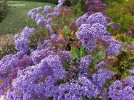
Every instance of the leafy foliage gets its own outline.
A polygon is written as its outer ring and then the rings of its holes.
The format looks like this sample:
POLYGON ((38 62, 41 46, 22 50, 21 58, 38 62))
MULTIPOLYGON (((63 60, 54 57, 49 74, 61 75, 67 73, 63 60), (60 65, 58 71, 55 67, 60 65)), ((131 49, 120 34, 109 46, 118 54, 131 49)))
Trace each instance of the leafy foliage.
POLYGON ((124 1, 124 2, 120 4, 121 3, 115 3, 117 4, 112 7, 109 7, 108 11, 108 15, 112 20, 112 21, 116 23, 120 23, 120 29, 118 30, 116 30, 112 32, 113 34, 114 35, 120 33, 118 34, 122 34, 129 31, 134 31, 134 26, 133 28, 134 22, 133 10, 131 9, 134 9, 133 6, 134 8, 134 1, 132 0, 127 0, 129 1, 124 1), (114 12, 114 17, 113 15, 114 12))

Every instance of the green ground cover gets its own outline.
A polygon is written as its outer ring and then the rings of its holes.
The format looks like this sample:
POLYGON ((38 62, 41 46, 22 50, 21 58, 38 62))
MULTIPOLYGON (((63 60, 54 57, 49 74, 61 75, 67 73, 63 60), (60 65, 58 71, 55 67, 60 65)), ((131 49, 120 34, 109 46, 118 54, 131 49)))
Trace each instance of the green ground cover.
POLYGON ((28 11, 32 9, 33 8, 42 6, 40 7, 44 7, 46 5, 50 5, 54 7, 56 5, 42 2, 35 2, 19 1, 8 1, 8 10, 6 18, 4 19, 3 20, 0 24, 0 35, 3 34, 7 34, 11 33, 14 34, 19 31, 21 31, 27 24, 30 27, 36 27, 35 21, 34 23, 31 19, 30 20, 27 16, 28 11), (15 5, 17 4, 21 6, 12 6, 12 5, 16 4, 15 5))

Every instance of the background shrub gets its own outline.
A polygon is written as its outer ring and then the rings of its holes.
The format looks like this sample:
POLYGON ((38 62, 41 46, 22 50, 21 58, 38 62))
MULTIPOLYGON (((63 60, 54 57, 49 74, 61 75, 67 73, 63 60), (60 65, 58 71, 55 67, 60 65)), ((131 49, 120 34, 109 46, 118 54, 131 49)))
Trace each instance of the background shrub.
POLYGON ((10 54, 14 54, 16 52, 13 38, 15 36, 13 35, 1 35, 0 38, 0 59, 5 55, 10 54))
POLYGON ((121 3, 115 3, 117 4, 112 7, 109 7, 108 10, 108 15, 112 20, 112 21, 116 23, 120 23, 121 27, 120 26, 120 30, 112 31, 114 32, 110 31, 114 34, 120 33, 118 34, 123 33, 129 31, 133 31, 134 33, 134 9, 133 11, 134 7, 134 0, 127 0, 129 1, 124 1, 124 2, 120 4, 121 3))
POLYGON ((86 0, 69 0, 70 2, 75 15, 79 16, 83 15, 86 10, 85 1, 86 0))
POLYGON ((5 18, 7 10, 7 1, 5 0, 1 1, 0 2, 0 23, 3 19, 4 18, 5 18))

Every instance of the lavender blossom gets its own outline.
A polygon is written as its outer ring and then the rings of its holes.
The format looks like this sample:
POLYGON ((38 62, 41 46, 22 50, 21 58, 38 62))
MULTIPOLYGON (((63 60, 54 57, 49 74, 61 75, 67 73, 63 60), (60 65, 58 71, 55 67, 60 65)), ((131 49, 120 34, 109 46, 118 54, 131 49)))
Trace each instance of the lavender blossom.
POLYGON ((129 86, 133 88, 134 86, 134 76, 130 76, 126 78, 128 79, 125 80, 125 83, 129 86))
POLYGON ((52 50, 48 49, 43 49, 41 50, 36 50, 31 53, 31 56, 30 56, 34 64, 38 64, 41 60, 49 55, 54 55, 55 54, 52 50))
POLYGON ((59 3, 54 9, 55 12, 58 12, 63 4, 64 3, 59 3))
POLYGON ((134 74, 134 68, 129 71, 131 72, 129 73, 134 74))
POLYGON ((53 69, 54 73, 54 77, 57 79, 61 79, 65 78, 66 74, 66 73, 61 62, 61 60, 59 56, 57 55, 50 55, 43 60, 46 60, 47 64, 53 69))
MULTIPOLYGON (((30 42, 27 38, 23 37, 19 37, 16 39, 15 40, 16 49, 20 51, 25 53, 26 52, 28 51, 28 45, 30 42)), ((15 39, 16 37, 18 35, 15 35, 15 39)))
POLYGON ((96 84, 96 85, 100 91, 103 89, 104 89, 104 87, 106 80, 111 79, 113 76, 114 74, 115 73, 110 70, 106 70, 108 69, 99 68, 101 69, 98 69, 98 73, 97 74, 93 74, 92 76, 94 84, 96 84))
POLYGON ((110 86, 108 94, 110 99, 111 98, 113 100, 121 100, 119 99, 126 100, 133 100, 134 98, 134 92, 132 88, 133 87, 128 86, 124 86, 126 85, 120 81, 118 81, 118 80, 114 82, 112 86, 110 86))
POLYGON ((82 84, 81 90, 82 88, 82 93, 83 95, 88 97, 89 98, 96 97, 99 93, 99 91, 92 81, 91 81, 85 77, 79 77, 78 80, 79 83, 82 84))
POLYGON ((94 23, 98 23, 105 26, 107 25, 106 18, 101 12, 100 12, 93 14, 89 16, 87 20, 87 24, 93 25, 94 23))
POLYGON ((35 28, 30 28, 27 26, 26 26, 21 34, 21 36, 23 36, 27 38, 31 36, 35 31, 35 28))
POLYGON ((28 17, 32 19, 33 21, 35 19, 36 15, 34 12, 30 11, 28 13, 28 17))
POLYGON ((102 25, 98 23, 93 24, 92 26, 89 24, 82 24, 79 29, 77 33, 77 38, 81 40, 82 44, 87 50, 88 52, 91 51, 96 45, 98 36, 99 37, 101 37, 105 35, 109 35, 109 34, 105 27, 102 25))
POLYGON ((52 34, 51 37, 50 37, 52 42, 57 40, 58 39, 58 35, 56 34, 52 34))
POLYGON ((88 66, 93 60, 92 56, 90 55, 86 56, 85 56, 81 59, 79 67, 80 73, 82 74, 87 72, 88 74, 88 66))
POLYGON ((46 5, 44 8, 43 14, 44 13, 45 14, 49 13, 52 8, 51 6, 46 5))
POLYGON ((25 27, 23 31, 23 33, 22 31, 20 35, 16 34, 14 37, 14 41, 16 46, 17 47, 15 48, 21 52, 26 53, 28 50, 28 45, 30 42, 28 39, 29 35, 30 36, 34 33, 35 29, 33 28, 31 28, 25 27))
POLYGON ((77 19, 76 22, 76 24, 79 28, 82 24, 86 24, 88 17, 89 16, 87 12, 86 14, 85 14, 77 19))
POLYGON ((45 16, 40 15, 42 14, 37 14, 35 19, 36 23, 40 28, 43 23, 44 17, 45 16))
POLYGON ((46 18, 59 17, 60 15, 61 14, 57 12, 53 12, 48 14, 47 14, 46 18))

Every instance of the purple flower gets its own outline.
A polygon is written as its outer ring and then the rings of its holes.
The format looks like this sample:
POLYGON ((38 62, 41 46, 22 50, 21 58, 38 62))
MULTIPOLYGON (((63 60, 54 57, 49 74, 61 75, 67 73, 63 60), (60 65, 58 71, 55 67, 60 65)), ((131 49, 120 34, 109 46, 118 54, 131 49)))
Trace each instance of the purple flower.
POLYGON ((46 60, 47 64, 53 69, 54 73, 54 77, 57 79, 63 79, 65 77, 66 73, 61 62, 61 60, 59 56, 57 55, 50 55, 43 60, 46 60))
POLYGON ((92 76, 94 84, 95 83, 99 90, 102 90, 104 87, 106 80, 111 79, 113 77, 114 73, 110 70, 105 69, 101 68, 99 70, 98 68, 98 73, 97 74, 93 74, 92 76))
POLYGON ((110 56, 117 56, 118 54, 121 50, 121 45, 119 44, 111 43, 110 45, 106 50, 107 55, 110 56))
POLYGON ((93 14, 89 16, 87 20, 87 24, 93 25, 94 23, 98 23, 105 26, 107 25, 106 18, 101 12, 100 12, 93 14))
POLYGON ((18 50, 21 52, 26 53, 28 50, 28 45, 30 42, 28 39, 28 37, 32 35, 34 33, 35 29, 33 28, 31 28, 25 27, 23 31, 22 31, 20 35, 16 34, 14 37, 14 40, 17 51, 18 50))
POLYGON ((83 95, 89 97, 87 98, 97 97, 98 93, 99 95, 99 90, 97 88, 94 83, 85 77, 79 77, 78 80, 79 83, 83 85, 81 87, 82 93, 83 95))
POLYGON ((126 100, 133 100, 134 98, 134 92, 132 88, 133 87, 128 86, 124 86, 126 85, 120 81, 118 81, 118 80, 114 82, 112 86, 110 86, 108 94, 110 99, 111 98, 113 100, 121 100, 119 99, 126 100))
POLYGON ((134 86, 134 76, 131 76, 127 77, 127 78, 125 82, 127 85, 133 88, 134 86))
POLYGON ((7 92, 6 99, 11 100, 17 100, 15 99, 22 100, 23 99, 23 95, 21 91, 13 89, 9 89, 7 92))
POLYGON ((53 30, 52 26, 47 24, 46 28, 47 28, 50 34, 53 34, 53 30))
POLYGON ((37 10, 38 13, 42 8, 43 7, 40 7, 36 8, 37 10))
POLYGON ((40 50, 36 50, 31 53, 31 55, 30 55, 32 60, 34 64, 38 64, 41 60, 49 55, 54 55, 55 54, 52 50, 48 49, 44 49, 40 50))
POLYGON ((34 12, 30 11, 28 13, 28 17, 32 19, 33 21, 35 19, 36 15, 34 12))
POLYGON ((71 56, 69 52, 70 51, 58 51, 58 54, 61 59, 61 63, 63 64, 67 62, 70 62, 71 60, 71 56))
POLYGON ((86 14, 85 14, 77 19, 76 22, 76 24, 79 28, 82 24, 86 24, 88 17, 89 16, 87 12, 86 14))
POLYGON ((37 14, 35 19, 36 23, 40 28, 41 26, 42 25, 44 20, 44 16, 40 15, 42 14, 37 14))
POLYGON ((120 23, 118 23, 114 25, 111 27, 115 30, 120 28, 120 23))
POLYGON ((54 9, 55 12, 58 12, 63 4, 64 3, 59 3, 54 9))
POLYGON ((27 38, 31 36, 35 31, 35 28, 30 28, 27 26, 26 26, 21 34, 22 37, 27 37, 27 38))
MULTIPOLYGON (((16 49, 24 53, 28 51, 28 45, 30 42, 27 38, 23 37, 20 37, 16 39, 13 41, 15 41, 16 49)), ((16 34, 15 37, 16 38, 16 34)))
POLYGON ((77 33, 77 38, 81 40, 82 44, 86 49, 88 52, 92 50, 96 45, 98 37, 99 37, 99 38, 104 36, 105 35, 109 35, 109 34, 105 27, 102 25, 98 23, 93 24, 92 26, 89 24, 82 24, 79 29, 77 33))
POLYGON ((49 13, 52 8, 51 6, 46 5, 44 8, 43 14, 44 13, 45 14, 49 13))
POLYGON ((129 73, 134 74, 134 68, 129 71, 131 72, 129 73))
POLYGON ((48 18, 47 20, 47 24, 50 25, 52 24, 52 18, 48 18))
POLYGON ((58 39, 58 35, 56 34, 52 34, 50 38, 51 38, 51 41, 56 41, 58 39))
POLYGON ((130 36, 134 36, 134 32, 133 31, 129 31, 124 33, 126 34, 124 35, 130 36))
POLYGON ((104 61, 102 61, 98 63, 97 66, 100 70, 100 68, 105 68, 109 65, 104 61))
POLYGON ((86 55, 88 56, 83 56, 85 57, 81 58, 79 67, 78 67, 80 72, 79 73, 80 77, 83 73, 89 73, 88 70, 88 65, 94 60, 91 55, 86 55))
POLYGON ((48 14, 47 14, 46 18, 59 17, 60 15, 61 14, 57 12, 53 12, 48 14))

